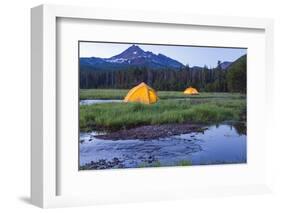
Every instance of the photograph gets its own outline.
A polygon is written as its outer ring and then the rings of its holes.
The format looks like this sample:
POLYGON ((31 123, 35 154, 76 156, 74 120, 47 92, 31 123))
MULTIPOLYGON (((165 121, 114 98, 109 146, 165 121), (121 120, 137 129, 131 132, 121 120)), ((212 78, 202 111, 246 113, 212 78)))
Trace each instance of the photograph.
POLYGON ((174 45, 168 44, 125 43, 102 41, 78 41, 78 46, 79 106, 79 131, 78 150, 79 170, 94 170, 159 167, 240 164, 247 164, 247 48, 243 47, 208 46, 181 44, 174 45))

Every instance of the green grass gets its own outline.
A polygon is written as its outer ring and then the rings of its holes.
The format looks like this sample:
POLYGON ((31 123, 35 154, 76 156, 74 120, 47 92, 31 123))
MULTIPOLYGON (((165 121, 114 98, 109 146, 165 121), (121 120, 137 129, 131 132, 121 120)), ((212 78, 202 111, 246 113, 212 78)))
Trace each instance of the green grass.
POLYGON ((180 166, 191 166, 192 164, 192 162, 188 160, 183 160, 179 161, 177 165, 180 166))
MULTIPOLYGON (((240 94, 207 94, 207 93, 180 100, 170 99, 160 99, 156 104, 148 105, 137 103, 107 103, 91 105, 80 105, 80 130, 83 131, 99 130, 104 131, 114 131, 144 125, 148 125, 172 123, 185 123, 189 122, 196 123, 209 123, 213 124, 225 121, 237 121, 241 120, 242 114, 246 112, 246 98, 239 98, 240 94)), ((167 94, 172 92, 164 92, 167 94)), ((118 94, 120 96, 120 90, 118 94)))
POLYGON ((162 166, 160 162, 158 161, 159 160, 155 161, 151 163, 143 162, 138 165, 139 168, 152 167, 161 167, 162 166))
MULTIPOLYGON (((158 95, 160 99, 176 99, 183 98, 200 99, 209 98, 207 99, 215 98, 213 99, 230 98, 230 95, 232 99, 246 98, 245 97, 245 95, 242 95, 238 93, 231 94, 227 93, 200 93, 200 95, 187 96, 180 91, 158 91, 157 94, 158 95)), ((81 100, 90 99, 124 99, 129 90, 119 89, 80 89, 80 98, 81 100)))
POLYGON ((80 100, 91 99, 123 99, 126 95, 128 91, 129 90, 125 90, 119 89, 118 90, 112 89, 80 89, 80 100))
MULTIPOLYGON (((160 167, 164 166, 159 162, 161 161, 157 160, 151 163, 143 162, 138 165, 139 168, 154 167, 160 167)), ((192 162, 188 160, 182 160, 178 162, 177 161, 176 166, 191 166, 192 164, 192 162)))

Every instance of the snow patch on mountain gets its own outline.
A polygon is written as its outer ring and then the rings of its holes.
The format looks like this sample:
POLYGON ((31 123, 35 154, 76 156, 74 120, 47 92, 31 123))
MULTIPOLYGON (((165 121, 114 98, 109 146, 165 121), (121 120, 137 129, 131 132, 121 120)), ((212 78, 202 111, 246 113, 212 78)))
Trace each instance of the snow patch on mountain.
POLYGON ((103 59, 107 62, 114 63, 123 63, 129 61, 127 59, 121 58, 118 58, 114 59, 103 59))

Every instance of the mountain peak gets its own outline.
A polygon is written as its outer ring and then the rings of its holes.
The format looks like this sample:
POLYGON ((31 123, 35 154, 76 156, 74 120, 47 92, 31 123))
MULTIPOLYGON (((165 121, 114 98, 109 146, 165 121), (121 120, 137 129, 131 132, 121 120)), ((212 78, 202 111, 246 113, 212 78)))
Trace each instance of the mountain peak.
POLYGON ((127 50, 136 51, 140 51, 145 52, 137 45, 134 44, 127 49, 127 50))
POLYGON ((146 51, 142 50, 139 46, 133 44, 132 46, 131 46, 121 53, 121 54, 124 53, 135 55, 140 55, 144 53, 146 51))
POLYGON ((124 59, 128 60, 129 59, 133 59, 139 57, 141 57, 144 53, 145 55, 145 51, 143 50, 138 46, 133 44, 133 45, 128 48, 121 53, 110 58, 110 59, 114 60, 115 59, 124 59))
POLYGON ((95 59, 97 58, 92 58, 92 60, 84 59, 83 58, 84 62, 91 66, 95 67, 96 66, 100 67, 104 65, 104 67, 122 67, 122 68, 130 66, 137 66, 146 67, 152 69, 169 68, 174 69, 178 69, 184 66, 184 65, 177 61, 162 54, 157 54, 157 55, 152 52, 149 51, 145 51, 142 49, 137 45, 133 44, 119 54, 111 57, 109 58, 99 58, 99 60, 95 59))

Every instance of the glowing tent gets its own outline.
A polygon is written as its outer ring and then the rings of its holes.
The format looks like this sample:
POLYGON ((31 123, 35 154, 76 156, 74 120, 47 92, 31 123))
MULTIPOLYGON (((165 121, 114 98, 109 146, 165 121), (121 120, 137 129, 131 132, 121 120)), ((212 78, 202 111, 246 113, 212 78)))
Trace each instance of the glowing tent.
POLYGON ((191 95, 196 95, 200 93, 197 91, 198 90, 192 87, 188 87, 184 92, 184 94, 191 95))
POLYGON ((142 82, 138 85, 132 88, 128 93, 124 99, 124 102, 138 102, 148 104, 152 104, 157 102, 158 100, 158 98, 156 92, 150 87, 146 84, 142 82))

